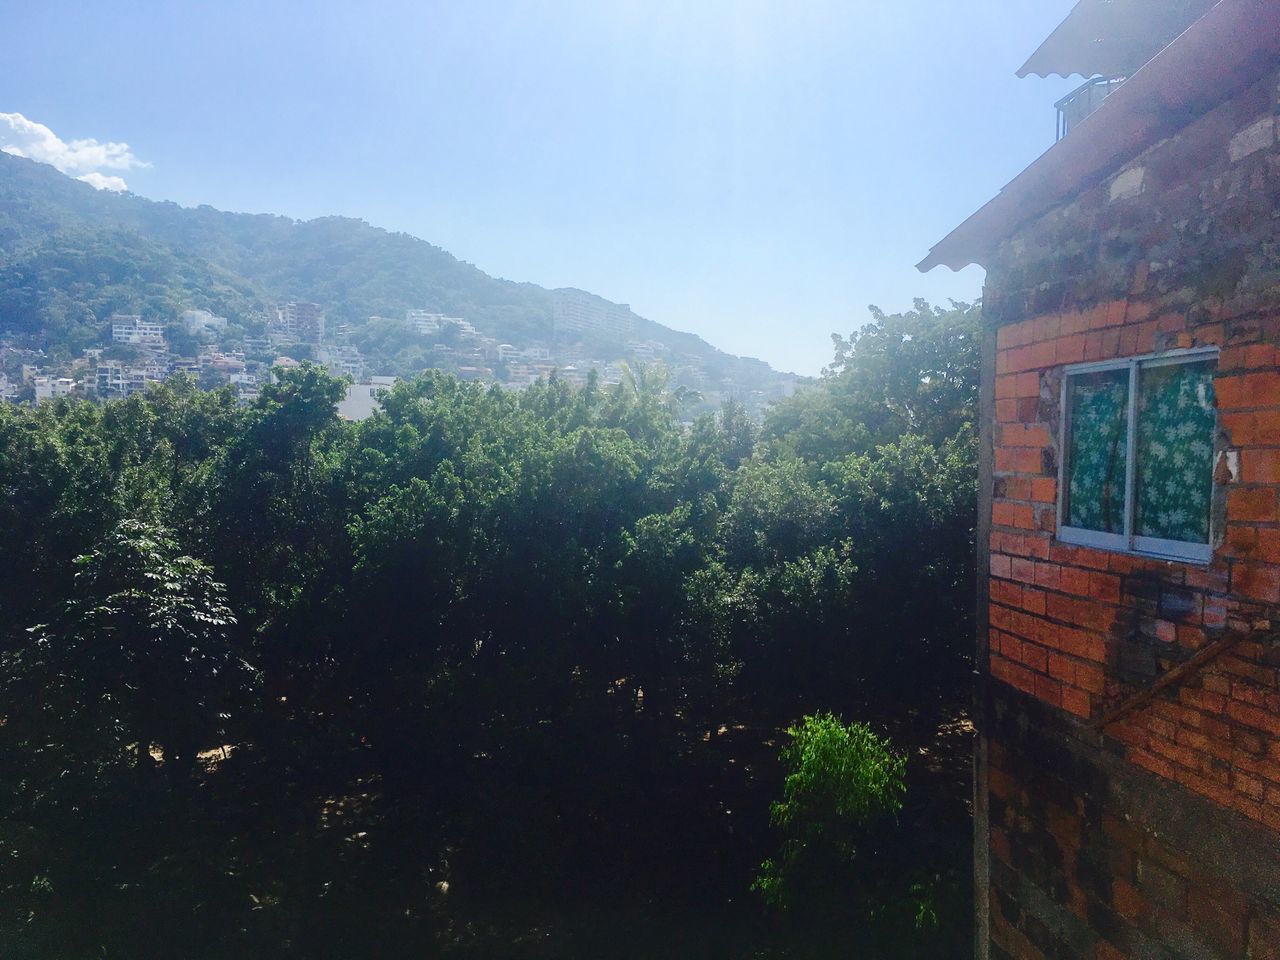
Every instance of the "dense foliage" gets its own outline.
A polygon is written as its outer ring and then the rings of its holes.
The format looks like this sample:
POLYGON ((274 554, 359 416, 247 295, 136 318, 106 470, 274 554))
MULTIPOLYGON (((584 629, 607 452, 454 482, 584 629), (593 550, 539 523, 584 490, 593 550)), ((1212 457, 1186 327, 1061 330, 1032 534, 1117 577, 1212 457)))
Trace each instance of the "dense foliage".
MULTIPOLYGON (((738 918, 669 955, 827 955, 756 918, 748 884, 771 843, 766 808, 781 779, 770 744, 784 726, 820 708, 877 719, 903 744, 927 743, 960 703, 972 568, 974 309, 919 306, 910 315, 880 316, 840 348, 821 386, 778 407, 761 430, 732 405, 685 428, 661 379, 637 374, 613 389, 548 382, 515 394, 431 373, 395 386, 374 418, 352 425, 334 416, 343 385, 311 365, 283 372, 250 408, 179 379, 123 401, 0 408, 0 863, 0 937, 11 957, 421 956, 432 951, 489 956, 650 956, 677 902, 692 916, 738 918), (578 920, 614 912, 598 929, 578 920)), ((923 864, 955 900, 952 926, 877 943, 878 956, 946 956, 963 946, 963 801, 957 788, 940 794, 937 754, 901 815, 914 821, 877 889, 892 899, 923 864)), ((848 896, 833 929, 874 939, 878 900, 848 896)))

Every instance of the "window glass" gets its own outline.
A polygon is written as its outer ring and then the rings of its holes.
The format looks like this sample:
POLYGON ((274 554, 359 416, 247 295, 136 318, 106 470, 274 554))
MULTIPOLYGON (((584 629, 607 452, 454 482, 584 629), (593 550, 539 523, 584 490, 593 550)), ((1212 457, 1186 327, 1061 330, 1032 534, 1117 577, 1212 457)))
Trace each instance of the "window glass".
POLYGON ((1066 464, 1066 502, 1063 519, 1067 526, 1108 533, 1124 534, 1125 530, 1125 507, 1128 416, 1129 372, 1126 368, 1070 376, 1068 383, 1069 439, 1066 464))
POLYGON ((1145 366, 1139 370, 1136 446, 1135 535, 1196 543, 1208 543, 1209 535, 1215 420, 1213 383, 1214 361, 1145 366))

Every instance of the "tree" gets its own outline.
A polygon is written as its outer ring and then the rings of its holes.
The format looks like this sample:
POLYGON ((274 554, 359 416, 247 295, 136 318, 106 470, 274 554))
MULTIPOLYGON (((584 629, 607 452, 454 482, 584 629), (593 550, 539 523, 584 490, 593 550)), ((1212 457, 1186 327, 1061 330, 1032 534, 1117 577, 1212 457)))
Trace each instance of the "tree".
POLYGON ((864 453, 910 432, 938 445, 975 421, 978 378, 978 336, 981 312, 978 305, 953 302, 950 308, 940 308, 918 299, 913 310, 900 314, 887 314, 871 306, 872 321, 846 338, 834 335, 835 355, 817 390, 803 391, 772 408, 765 422, 764 438, 776 452, 793 454, 809 461, 822 461, 849 453, 864 453))
POLYGON ((193 774, 197 751, 218 741, 223 716, 247 689, 253 674, 228 641, 228 628, 236 622, 208 565, 182 552, 169 530, 136 520, 124 520, 90 554, 80 557, 72 596, 55 622, 32 628, 36 641, 5 661, 11 736, 26 737, 35 752, 49 751, 66 767, 100 771, 123 765, 145 770, 153 767, 152 746, 157 746, 172 784, 182 786, 193 774))
POLYGON ((828 712, 805 717, 786 731, 789 741, 780 752, 786 771, 782 799, 771 805, 771 822, 784 837, 778 858, 765 861, 754 887, 772 906, 786 906, 802 896, 828 894, 847 878, 847 872, 871 830, 899 813, 906 792, 904 756, 894 752, 888 740, 875 734, 866 724, 845 724, 828 712))

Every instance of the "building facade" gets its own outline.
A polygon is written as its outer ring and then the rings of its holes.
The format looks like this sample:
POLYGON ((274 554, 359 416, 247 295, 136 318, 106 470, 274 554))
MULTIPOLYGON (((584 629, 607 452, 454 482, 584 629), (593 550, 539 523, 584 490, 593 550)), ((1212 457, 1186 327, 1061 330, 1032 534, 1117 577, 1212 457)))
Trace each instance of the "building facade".
POLYGON ((210 311, 199 309, 186 309, 179 314, 179 320, 186 332, 193 335, 202 336, 214 336, 227 333, 228 321, 226 317, 214 315, 210 311))
POLYGON ((632 335, 634 317, 628 305, 613 303, 595 295, 571 288, 553 290, 553 322, 555 334, 560 337, 582 334, 603 334, 624 340, 632 335))
POLYGON ((269 332, 281 340, 289 342, 319 344, 325 337, 325 310, 318 304, 309 302, 291 301, 277 305, 274 315, 269 322, 269 332))
MULTIPOLYGON (((1224 0, 1205 11, 1188 7, 1190 21, 998 197, 934 248, 921 268, 977 262, 987 267, 979 515, 980 578, 975 821, 978 957, 1026 960, 1149 958, 1280 959, 1280 220, 1280 2, 1224 0)), ((1137 0, 1084 0, 1072 15, 1087 26, 1091 8, 1143 10, 1137 0)))
POLYGON ((142 317, 137 315, 117 315, 110 317, 110 323, 113 342, 153 347, 164 347, 165 340, 163 324, 143 321, 142 317))

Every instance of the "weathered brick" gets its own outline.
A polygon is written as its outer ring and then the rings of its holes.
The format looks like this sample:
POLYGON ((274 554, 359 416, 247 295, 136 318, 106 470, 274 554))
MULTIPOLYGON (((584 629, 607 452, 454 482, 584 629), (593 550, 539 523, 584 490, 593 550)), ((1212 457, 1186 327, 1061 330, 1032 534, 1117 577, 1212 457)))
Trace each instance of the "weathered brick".
POLYGON ((1030 500, 1040 503, 1056 503, 1057 495, 1057 479, 1049 477, 1032 477, 1031 482, 1030 500))
POLYGON ((1230 491, 1228 502, 1228 518, 1232 521, 1274 522, 1277 518, 1277 492, 1274 487, 1239 487, 1230 491))
POLYGON ((1029 643, 1023 645, 1021 660, 1024 665, 1039 673, 1047 673, 1047 663, 1048 651, 1037 644, 1029 643))
POLYGON ((1088 693, 1077 688, 1069 686, 1064 686, 1062 692, 1062 702, 1063 708, 1082 718, 1089 719, 1092 713, 1092 699, 1088 693))
POLYGON ((1075 673, 1074 662, 1071 658, 1055 652, 1048 652, 1047 657, 1047 672, 1053 678, 1069 684, 1074 684, 1075 673))
POLYGON ((1238 563, 1232 567, 1231 582, 1232 591, 1244 597, 1270 603, 1280 603, 1280 566, 1271 564, 1238 563))
POLYGON ((1058 645, 1064 651, 1078 658, 1101 663, 1106 661, 1106 645, 1105 638, 1100 635, 1071 627, 1063 626, 1058 629, 1058 645))
POLYGON ((1265 563, 1280 564, 1280 528, 1256 528, 1254 542, 1254 558, 1265 563))
POLYGON ((1029 499, 1030 491, 1030 478, 1021 476, 1006 476, 996 475, 993 482, 993 495, 996 500, 1004 500, 1025 501, 1029 499))
POLYGON ((1105 305, 1106 313, 1104 322, 1108 326, 1119 326, 1124 323, 1128 307, 1128 300, 1118 299, 1109 302, 1105 305))
POLYGON ((1034 681, 1034 693, 1040 699, 1055 706, 1061 706, 1062 700, 1062 684, 1047 676, 1036 674, 1034 681))
POLYGON ((997 472, 1039 474, 1043 471, 1043 453, 1038 449, 1020 446, 1000 447, 996 449, 994 466, 997 472))
POLYGON ((1038 397, 1023 397, 1016 400, 1017 408, 1017 419, 1026 422, 1031 422, 1038 419, 1039 407, 1039 401, 1038 397))
POLYGON ((1225 342, 1225 326, 1221 323, 1200 325, 1193 331, 1191 346, 1222 346, 1225 342))
POLYGON ((1049 559, 1057 563, 1104 571, 1108 569, 1108 562, 1109 554, 1099 550, 1054 542, 1051 547, 1049 559))
POLYGON ((1272 369, 1259 372, 1247 373, 1244 378, 1244 393, 1251 406, 1262 407, 1273 407, 1280 406, 1280 371, 1272 369))
POLYGON ((1011 577, 1015 580, 1024 583, 1034 583, 1037 566, 1036 561, 1025 557, 1013 557, 1011 564, 1011 577))
POLYGON ((1039 449, 1049 447, 1051 440, 1048 430, 1043 426, 1018 423, 1007 425, 1001 428, 1000 442, 1003 446, 1012 447, 1029 447, 1039 449))
POLYGON ((1030 347, 1026 362, 1027 367, 1033 369, 1043 369, 1054 366, 1056 362, 1056 351, 1055 344, 1051 341, 1046 340, 1035 344, 1030 347))
POLYGON ((1040 375, 1034 371, 1016 374, 1016 384, 1015 397, 1020 398, 1038 398, 1040 394, 1040 375))
POLYGON ((992 675, 1029 694, 1035 694, 1035 674, 1020 664, 1012 662, 1002 656, 992 655, 990 659, 992 675))
POLYGON ((1061 588, 1064 592, 1081 597, 1091 597, 1091 573, 1085 569, 1072 567, 1063 567, 1061 571, 1061 588))
POLYGON ((1117 880, 1113 886, 1113 904, 1117 913, 1126 919, 1135 920, 1149 911, 1150 905, 1144 896, 1133 886, 1123 880, 1117 880))
POLYGON ((1086 338, 1082 333, 1058 339, 1055 344, 1055 361, 1059 364, 1081 363, 1085 357, 1086 338))
POLYGON ((1046 602, 1045 593, 1041 590, 1027 587, 1022 590, 1022 608, 1028 612, 1042 617, 1046 611, 1046 602))
MULTIPOLYGON (((1219 657, 1215 664, 1216 668, 1237 679, 1244 679, 1263 688, 1256 691, 1259 704, 1266 704, 1265 696, 1268 692, 1275 689, 1277 681, 1277 673, 1275 668, 1255 663, 1241 657, 1228 654, 1219 657)), ((1232 683, 1233 694, 1238 698, 1243 688, 1240 683, 1232 683)))
POLYGON ((1051 562, 1036 562, 1034 577, 1036 585, 1047 589, 1056 590, 1060 588, 1061 575, 1063 568, 1051 562))
POLYGON ((1017 585, 1006 580, 992 581, 990 588, 991 599, 995 602, 1011 606, 1020 606, 1022 601, 1022 588, 1017 585))
POLYGON ((1242 956, 1246 948, 1247 925, 1249 917, 1249 905, 1244 895, 1239 891, 1234 891, 1220 886, 1194 885, 1188 890, 1187 905, 1187 916, 1198 937, 1220 953, 1227 956, 1242 956))
POLYGON ((1180 912, 1186 909, 1187 895, 1187 885, 1185 880, 1172 872, 1146 858, 1140 858, 1137 863, 1136 876, 1136 887, 1152 902, 1166 908, 1180 912))
POLYGON ((1075 666, 1075 683, 1083 689, 1093 694, 1101 696, 1106 692, 1106 674, 1102 667, 1092 662, 1077 662, 1075 666))
POLYGON ((1023 504, 999 502, 992 505, 992 522, 998 525, 1017 528, 1034 529, 1034 515, 1031 507, 1023 504))
POLYGON ((1165 759, 1140 748, 1132 748, 1129 752, 1129 759, 1137 765, 1167 780, 1174 780, 1175 767, 1165 759))
POLYGON ((1258 370, 1269 371, 1274 370, 1277 364, 1277 349, 1275 344, 1269 343, 1256 343, 1244 347, 1244 353, 1243 366, 1249 370, 1258 370))
POLYGON ((1228 527, 1224 550, 1230 555, 1248 558, 1257 552, 1259 543, 1258 528, 1253 525, 1247 525, 1239 523, 1233 523, 1228 527))
POLYGON ((1207 640, 1204 630, 1199 626, 1179 623, 1176 627, 1176 640, 1179 645, 1190 650, 1197 650, 1206 644, 1207 640))
POLYGON ((1246 376, 1241 373, 1236 375, 1216 377, 1214 383, 1214 391, 1219 410, 1234 410, 1256 406, 1246 398, 1245 391, 1246 376))
POLYGON ((1032 341, 1039 342, 1051 340, 1057 337, 1060 331, 1061 320, 1060 315, 1055 313, 1043 315, 1034 319, 1032 341))
POLYGON ((1090 572, 1088 580, 1088 591, 1090 595, 1109 602, 1118 603, 1121 599, 1121 581, 1119 577, 1112 574, 1099 572, 1090 572))
POLYGON ((1265 785, 1262 780, 1236 769, 1232 773, 1232 782, 1235 790, 1256 801, 1261 801, 1265 795, 1265 785))
POLYGON ((1225 413, 1219 418, 1233 445, 1244 447, 1253 446, 1271 446, 1280 445, 1280 411, 1272 410, 1258 410, 1258 411, 1238 413, 1225 413))
POLYGON ((1212 714, 1223 714, 1226 710, 1228 699, 1224 696, 1206 691, 1184 686, 1178 692, 1179 699, 1183 704, 1196 710, 1212 714))
POLYGON ((1262 731, 1273 736, 1280 736, 1280 717, 1268 711, 1234 699, 1226 703, 1226 712, 1232 719, 1254 729, 1262 731))
POLYGON ((1231 808, 1234 795, 1230 789, 1198 773, 1183 767, 1177 767, 1174 773, 1174 780, 1187 788, 1199 793, 1226 808, 1231 808))

